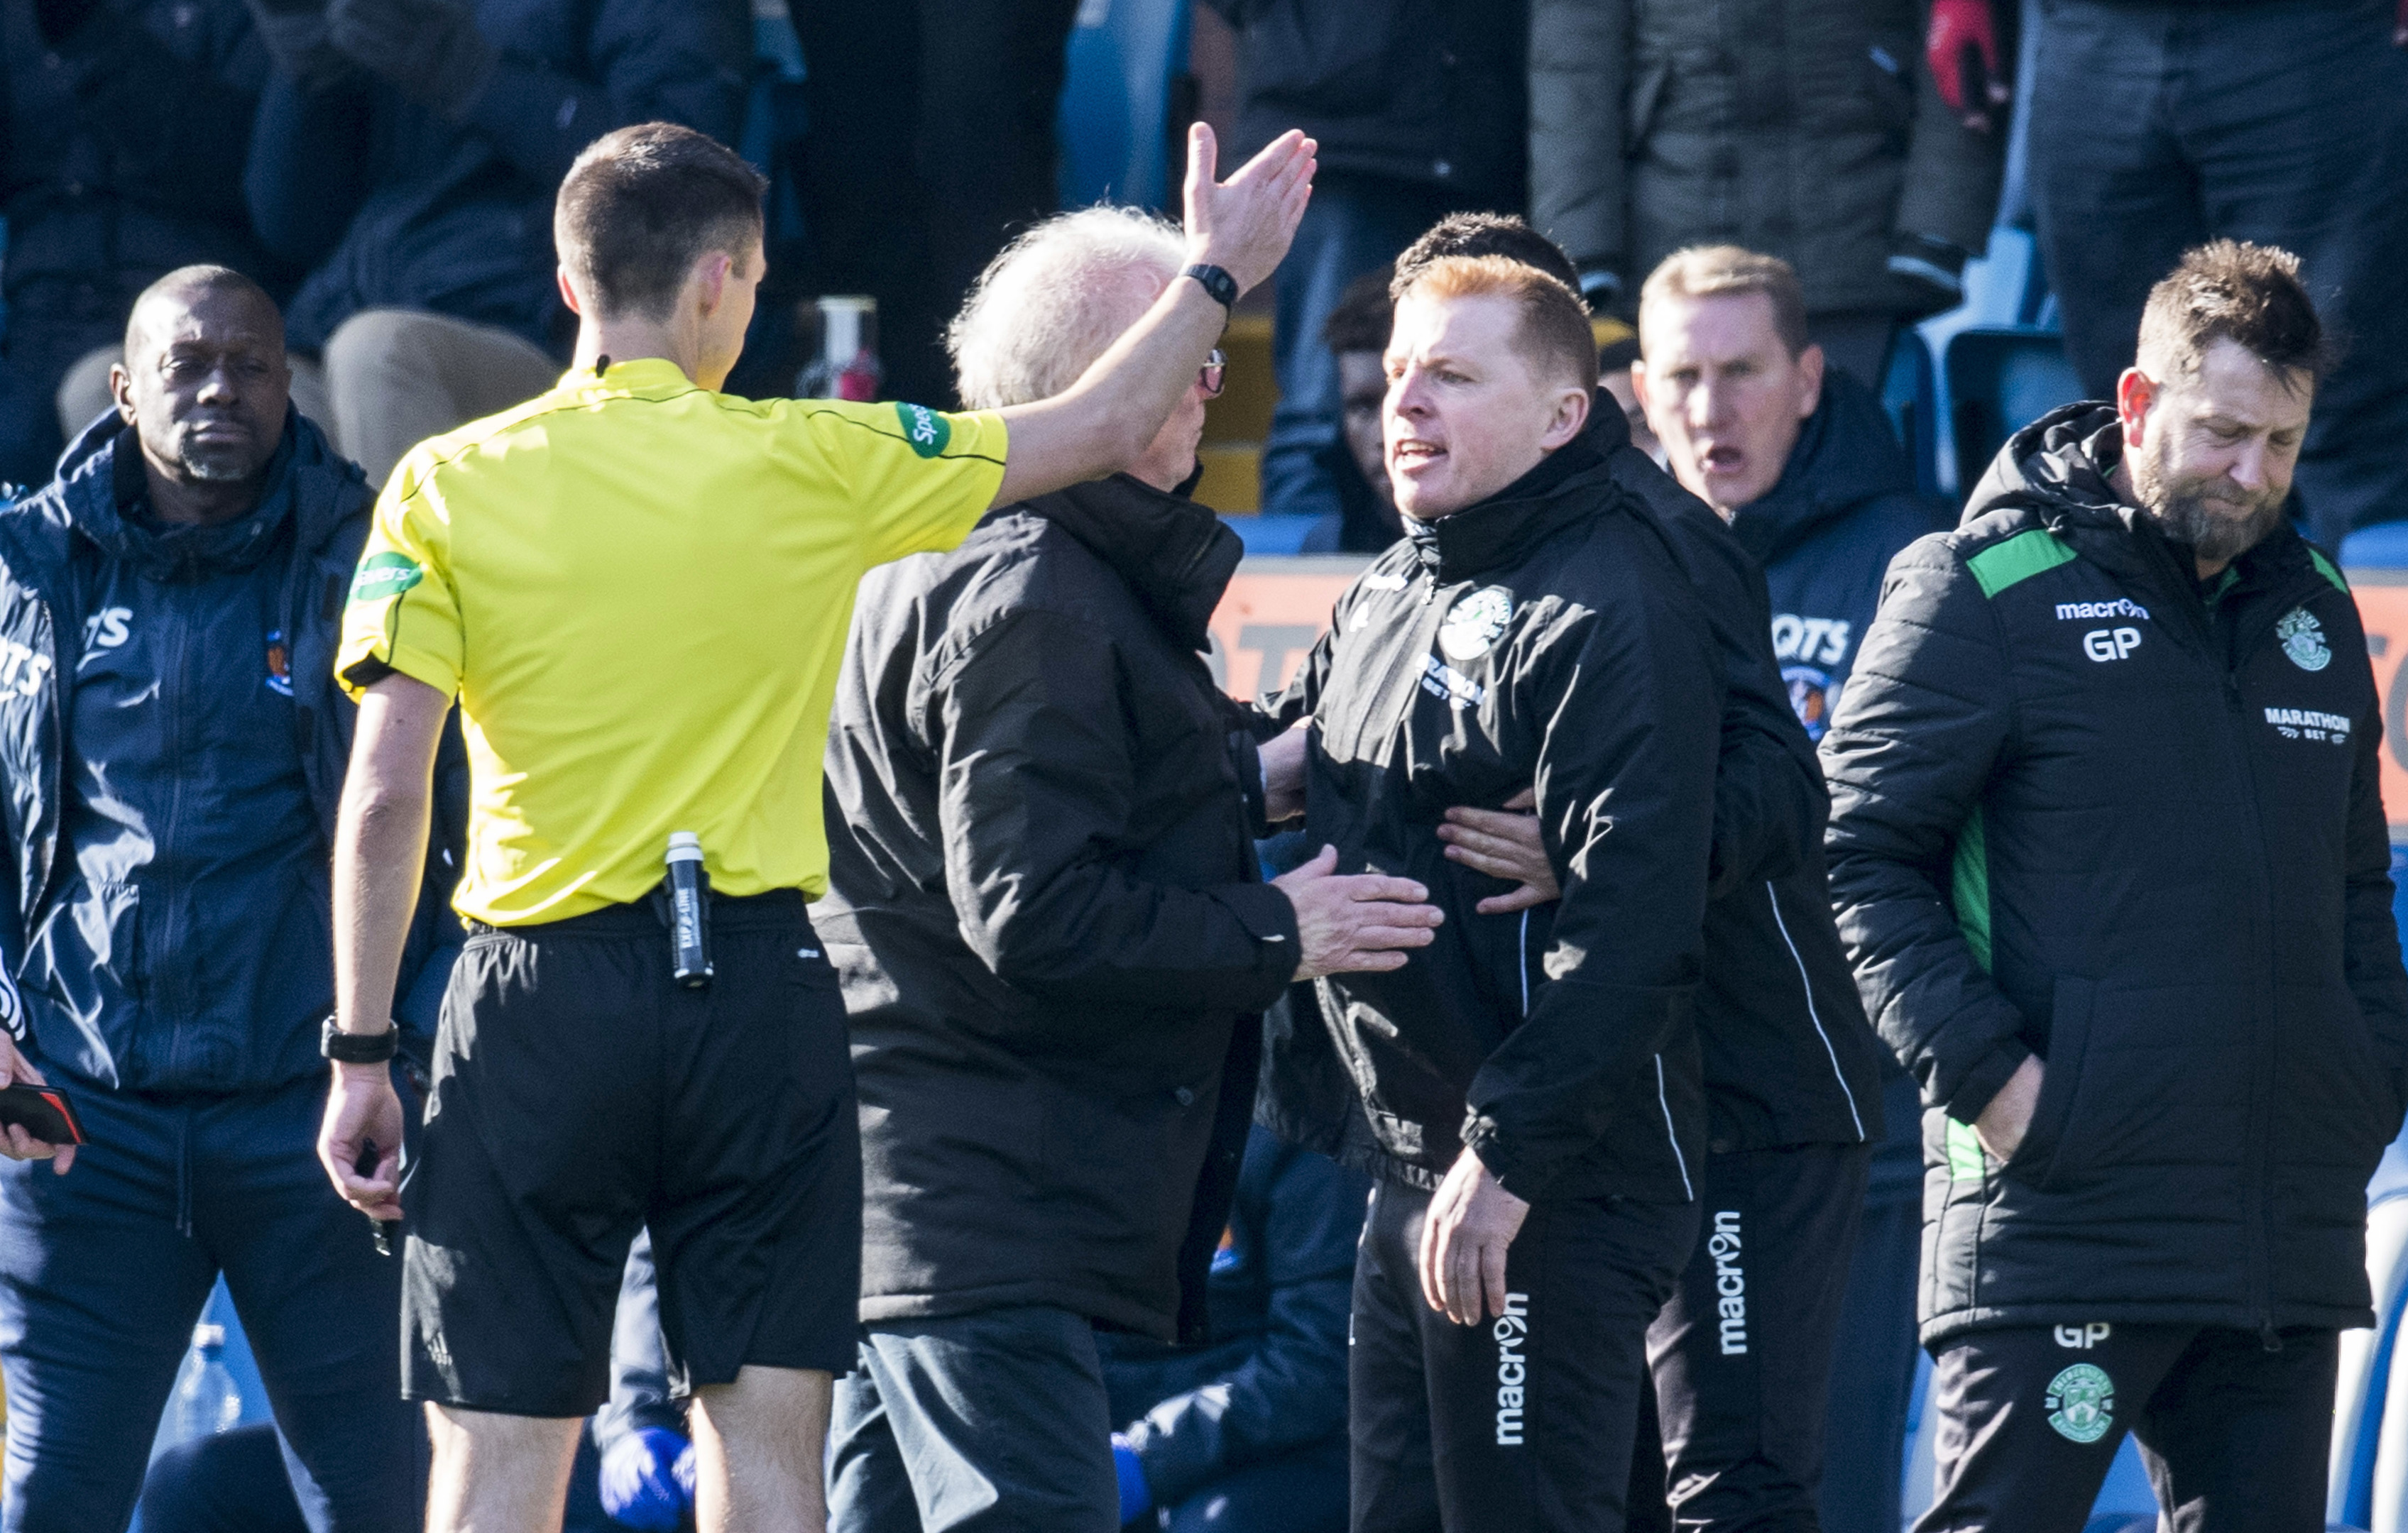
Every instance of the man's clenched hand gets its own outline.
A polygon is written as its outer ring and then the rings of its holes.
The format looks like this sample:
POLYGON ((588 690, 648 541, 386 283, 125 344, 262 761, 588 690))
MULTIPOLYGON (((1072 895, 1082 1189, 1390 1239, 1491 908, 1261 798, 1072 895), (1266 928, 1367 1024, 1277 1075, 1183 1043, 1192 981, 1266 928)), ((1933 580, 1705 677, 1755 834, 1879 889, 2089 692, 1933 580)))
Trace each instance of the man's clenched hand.
POLYGON ((398 1196, 404 1112, 385 1065, 337 1064, 333 1067, 333 1080, 318 1141, 319 1157, 341 1197, 372 1219, 390 1223, 403 1217, 398 1196), (364 1176, 356 1168, 373 1152, 372 1170, 364 1176))
POLYGON ((1273 140, 1226 182, 1216 181, 1217 144, 1211 129, 1200 121, 1190 127, 1188 163, 1183 191, 1188 262, 1214 265, 1228 272, 1243 293, 1268 279, 1286 252, 1309 200, 1316 145, 1295 129, 1273 140))
POLYGON ((1502 1318, 1507 1299, 1506 1264, 1509 1248, 1526 1217, 1530 1204, 1504 1189, 1470 1148, 1464 1148, 1428 1207, 1418 1253, 1420 1274, 1426 1302, 1458 1325, 1476 1325, 1484 1319, 1484 1297, 1487 1312, 1502 1318))
POLYGON ((1295 979, 1305 980, 1335 973, 1388 971, 1404 967, 1408 949, 1428 945, 1444 916, 1427 902, 1427 889, 1412 880, 1371 874, 1338 876, 1336 848, 1326 845, 1313 859, 1272 881, 1288 896, 1297 915, 1301 953, 1295 979))

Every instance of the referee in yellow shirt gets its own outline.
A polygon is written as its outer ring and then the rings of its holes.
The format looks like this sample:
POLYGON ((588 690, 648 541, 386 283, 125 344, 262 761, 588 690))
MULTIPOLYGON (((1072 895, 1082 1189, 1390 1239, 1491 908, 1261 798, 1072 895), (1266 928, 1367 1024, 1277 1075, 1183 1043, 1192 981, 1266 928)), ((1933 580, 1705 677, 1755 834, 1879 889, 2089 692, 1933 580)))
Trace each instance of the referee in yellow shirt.
POLYGON ((874 564, 956 544, 986 509, 1118 471, 1140 454, 1197 376, 1239 293, 1269 276, 1310 193, 1312 144, 1292 133, 1219 184, 1209 130, 1194 130, 1186 188, 1189 270, 1069 392, 1026 408, 953 415, 910 406, 739 399, 716 393, 738 357, 762 273, 761 179, 736 154, 692 130, 650 123, 608 135, 581 153, 560 188, 554 222, 564 296, 581 320, 573 368, 550 394, 415 448, 387 483, 348 605, 337 672, 362 706, 335 848, 337 1009, 325 1039, 335 1076, 319 1150, 344 1197, 378 1220, 405 1219, 404 1390, 430 1406, 429 1528, 558 1526, 580 1420, 605 1399, 610 1318, 624 1254, 638 1225, 650 1225, 673 1377, 692 1392, 701 1528, 821 1528, 822 1454, 832 1375, 853 1362, 861 1219, 855 1111, 838 985, 803 908, 826 887, 820 768, 856 580, 874 564), (446 999, 424 1133, 408 1178, 400 1177, 401 1110, 387 1079, 390 997, 428 830, 431 761, 455 695, 472 764, 471 828, 454 904, 473 924, 446 999), (695 835, 712 886, 712 979, 681 989, 657 898, 672 834, 695 835))

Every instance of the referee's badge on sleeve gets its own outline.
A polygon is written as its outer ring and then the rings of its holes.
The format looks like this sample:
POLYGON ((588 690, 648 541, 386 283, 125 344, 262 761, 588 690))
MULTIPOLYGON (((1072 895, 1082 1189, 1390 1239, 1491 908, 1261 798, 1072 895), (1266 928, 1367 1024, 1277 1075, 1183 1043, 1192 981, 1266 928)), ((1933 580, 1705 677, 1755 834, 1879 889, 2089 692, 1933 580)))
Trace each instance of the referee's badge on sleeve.
POLYGON ((370 602, 403 594, 423 580, 423 570, 418 563, 401 552, 383 552, 369 555, 358 567, 350 595, 351 602, 370 602))

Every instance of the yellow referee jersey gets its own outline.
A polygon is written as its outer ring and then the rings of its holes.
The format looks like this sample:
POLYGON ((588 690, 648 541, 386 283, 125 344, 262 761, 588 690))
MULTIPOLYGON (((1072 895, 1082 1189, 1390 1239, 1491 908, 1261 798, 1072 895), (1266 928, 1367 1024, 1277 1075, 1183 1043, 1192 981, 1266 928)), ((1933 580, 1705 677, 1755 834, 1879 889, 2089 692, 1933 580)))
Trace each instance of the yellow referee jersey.
POLYGON ((821 763, 857 580, 869 566, 916 552, 949 549, 967 535, 999 488, 1008 437, 999 416, 817 400, 751 401, 701 389, 666 360, 645 359, 568 375, 549 394, 420 445, 403 461, 381 494, 345 615, 337 676, 351 694, 396 670, 460 699, 474 792, 458 910, 496 926, 554 921, 642 896, 661 881, 669 834, 697 832, 714 888, 736 895, 826 888, 821 763))

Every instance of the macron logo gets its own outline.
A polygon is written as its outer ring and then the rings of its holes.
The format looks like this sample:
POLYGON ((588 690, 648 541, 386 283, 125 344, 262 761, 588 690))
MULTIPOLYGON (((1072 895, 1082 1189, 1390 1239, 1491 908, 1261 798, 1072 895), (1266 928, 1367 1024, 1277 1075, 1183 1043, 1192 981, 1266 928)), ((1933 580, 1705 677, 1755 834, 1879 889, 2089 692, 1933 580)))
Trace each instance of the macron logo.
POLYGON ((1745 1279, 1742 1259, 1741 1213, 1737 1211, 1717 1211, 1706 1248, 1714 1262, 1720 1351, 1725 1356, 1747 1353, 1745 1279))
POLYGON ((2147 621, 2149 614, 2145 608, 2126 597, 2111 601, 2057 603, 2055 608, 2056 617, 2061 621, 2087 621, 2126 617, 2147 621))
POLYGON ((1524 1442, 1528 1335, 1527 1295, 1517 1293, 1507 1293, 1503 1311, 1494 1323, 1491 1333, 1498 1344, 1498 1381, 1496 1422, 1496 1443, 1500 1446, 1521 1446, 1524 1442))

